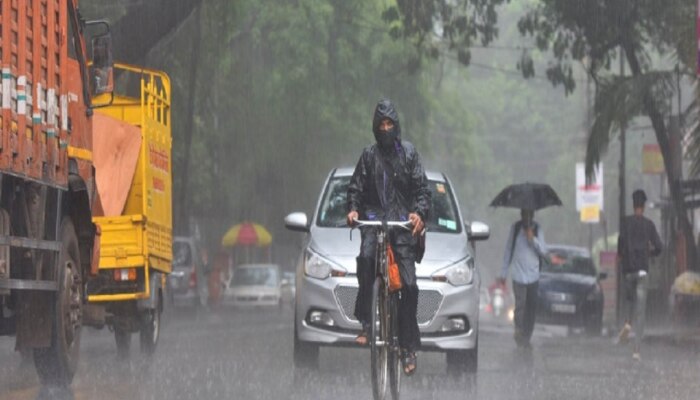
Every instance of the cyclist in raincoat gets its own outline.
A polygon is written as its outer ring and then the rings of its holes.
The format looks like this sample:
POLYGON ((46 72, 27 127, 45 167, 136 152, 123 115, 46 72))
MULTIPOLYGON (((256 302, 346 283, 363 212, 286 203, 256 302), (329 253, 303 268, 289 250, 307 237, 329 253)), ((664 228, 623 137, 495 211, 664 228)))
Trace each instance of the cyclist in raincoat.
MULTIPOLYGON (((427 185, 427 178, 418 152, 412 144, 402 140, 398 114, 390 100, 380 100, 375 109, 372 128, 376 142, 365 148, 357 164, 348 189, 348 224, 352 225, 354 219, 412 221, 413 231, 395 230, 390 234, 390 243, 398 262, 402 285, 399 307, 399 342, 402 349, 402 361, 405 373, 409 375, 415 371, 417 364, 416 351, 420 345, 420 334, 417 321, 418 289, 416 279, 416 261, 420 262, 419 236, 423 233, 424 223, 430 208, 431 193, 427 185)), ((357 273, 359 288, 354 313, 364 328, 355 341, 361 345, 367 344, 371 307, 371 296, 374 273, 376 234, 372 228, 361 228, 362 238, 360 254, 357 258, 357 273)))

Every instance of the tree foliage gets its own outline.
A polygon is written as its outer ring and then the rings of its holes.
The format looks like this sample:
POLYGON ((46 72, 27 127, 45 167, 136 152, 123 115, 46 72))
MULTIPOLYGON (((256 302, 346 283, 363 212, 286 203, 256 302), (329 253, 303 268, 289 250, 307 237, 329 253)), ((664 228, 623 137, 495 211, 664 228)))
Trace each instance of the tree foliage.
POLYGON ((147 61, 152 65, 161 66, 173 76, 175 109, 173 114, 175 183, 176 191, 182 187, 183 157, 190 151, 192 159, 186 193, 188 200, 176 199, 176 207, 187 204, 186 214, 195 216, 217 234, 234 222, 249 219, 271 226, 275 234, 286 234, 277 229, 285 213, 298 209, 310 211, 323 179, 334 166, 354 165, 362 147, 374 140, 370 131, 373 106, 380 97, 390 97, 398 103, 405 138, 421 146, 428 141, 424 135, 429 113, 421 75, 410 71, 408 60, 418 53, 410 43, 393 40, 388 34, 389 28, 381 18, 383 7, 375 1, 301 0, 292 2, 280 0, 267 2, 247 1, 232 3, 223 0, 203 3, 200 71, 195 94, 195 122, 192 132, 183 132, 188 92, 190 59, 181 55, 191 53, 194 24, 191 20, 182 28, 179 36, 159 47, 147 61), (191 149, 183 149, 184 137, 193 134, 191 149))
MULTIPOLYGON (((582 97, 553 93, 545 80, 523 81, 517 71, 501 71, 501 66, 511 67, 522 51, 493 51, 480 47, 482 34, 479 30, 470 42, 461 41, 450 49, 449 40, 441 36, 442 19, 436 16, 421 44, 413 30, 404 34, 403 3, 388 1, 297 0, 243 1, 208 0, 201 7, 201 41, 194 43, 196 24, 193 15, 172 34, 163 38, 145 60, 147 66, 168 71, 173 85, 173 143, 174 193, 184 192, 187 198, 175 197, 175 212, 197 220, 205 238, 213 246, 226 228, 247 218, 264 224, 273 232, 275 246, 293 244, 300 238, 285 231, 280 220, 289 211, 312 211, 323 179, 334 166, 353 166, 363 147, 373 142, 370 126, 373 106, 380 97, 390 97, 398 104, 405 139, 416 144, 428 168, 444 171, 450 176, 468 219, 484 220, 492 225, 495 238, 482 246, 482 255, 500 256, 507 227, 516 215, 504 210, 490 210, 487 204, 504 185, 526 179, 552 182, 563 197, 567 197, 576 153, 571 151, 571 138, 581 136, 582 97), (199 62, 194 99, 190 99, 192 61, 199 62), (194 117, 191 132, 185 130, 189 100, 193 100, 194 117), (186 154, 190 157, 187 186, 183 179, 186 154), (431 46, 440 51, 437 58, 428 55, 431 46), (199 46, 200 60, 193 59, 194 46, 199 46), (462 69, 466 56, 471 67, 462 69), (554 174, 550 165, 562 166, 554 174), (186 147, 188 134, 193 141, 186 147)), ((521 41, 515 24, 523 6, 512 3, 489 32, 489 43, 494 43, 496 31, 507 45, 521 41)), ((564 218, 572 224, 547 223, 549 233, 572 242, 579 237, 573 228, 577 215, 558 210, 542 214, 545 223, 564 218)), ((465 7, 455 11, 468 15, 484 2, 461 2, 465 7)), ((174 221, 186 230, 190 226, 189 218, 174 221)))
POLYGON ((411 65, 417 68, 423 58, 436 59, 447 52, 454 52, 459 62, 464 65, 469 65, 471 60, 471 49, 473 45, 487 45, 495 40, 498 35, 498 20, 497 7, 510 1, 508 0, 396 0, 396 4, 387 8, 382 14, 383 21, 392 24, 390 32, 393 38, 408 40, 418 48, 418 56, 411 65))
POLYGON ((554 59, 547 69, 547 76, 553 84, 563 86, 566 93, 571 93, 576 87, 571 73, 574 63, 582 63, 597 86, 594 121, 589 137, 586 160, 587 175, 591 175, 595 164, 607 148, 613 129, 640 115, 649 117, 663 156, 673 203, 685 236, 690 268, 697 268, 694 237, 681 192, 676 182, 680 178, 671 163, 671 150, 668 127, 664 117, 668 112, 665 101, 676 89, 673 83, 674 69, 659 70, 659 58, 671 54, 686 69, 695 70, 694 61, 690 63, 688 40, 684 36, 692 31, 688 26, 694 26, 697 3, 693 0, 672 0, 661 2, 653 0, 539 0, 518 23, 523 35, 533 38, 539 49, 550 52, 554 59), (620 55, 629 67, 632 76, 614 76, 615 60, 620 55))

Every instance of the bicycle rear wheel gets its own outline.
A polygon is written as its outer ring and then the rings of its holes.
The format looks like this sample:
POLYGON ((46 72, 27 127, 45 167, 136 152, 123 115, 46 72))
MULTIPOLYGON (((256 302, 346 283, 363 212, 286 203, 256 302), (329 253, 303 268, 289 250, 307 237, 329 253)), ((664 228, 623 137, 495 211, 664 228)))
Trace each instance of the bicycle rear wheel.
POLYGON ((398 338, 399 329, 398 320, 398 293, 389 294, 389 325, 390 329, 389 333, 390 343, 388 362, 389 362, 389 374, 390 388, 393 400, 399 400, 400 396, 401 365, 400 354, 400 348, 398 338))
POLYGON ((388 365, 388 344, 389 340, 387 319, 386 321, 387 311, 386 297, 384 294, 384 285, 381 278, 377 277, 374 283, 372 293, 372 303, 370 335, 371 365, 371 375, 373 394, 375 400, 385 400, 387 389, 388 365))

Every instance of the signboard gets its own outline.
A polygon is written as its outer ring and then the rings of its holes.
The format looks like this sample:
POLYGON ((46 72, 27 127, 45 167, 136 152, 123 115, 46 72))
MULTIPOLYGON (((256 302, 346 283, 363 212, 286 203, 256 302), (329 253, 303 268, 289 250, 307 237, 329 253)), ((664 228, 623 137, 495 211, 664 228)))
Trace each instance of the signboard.
POLYGON ((665 171, 664 165, 663 158, 659 144, 644 144, 642 151, 642 172, 645 174, 663 174, 665 171))
POLYGON ((596 205, 587 205, 582 207, 580 211, 580 221, 584 223, 600 223, 600 208, 596 205))
MULTIPOLYGON (((590 182, 586 183, 585 174, 585 163, 576 163, 576 209, 583 214, 582 209, 585 207, 597 206, 597 213, 603 210, 603 163, 599 164, 595 171, 594 176, 590 182)), ((593 211, 589 210, 586 212, 590 213, 593 211)))

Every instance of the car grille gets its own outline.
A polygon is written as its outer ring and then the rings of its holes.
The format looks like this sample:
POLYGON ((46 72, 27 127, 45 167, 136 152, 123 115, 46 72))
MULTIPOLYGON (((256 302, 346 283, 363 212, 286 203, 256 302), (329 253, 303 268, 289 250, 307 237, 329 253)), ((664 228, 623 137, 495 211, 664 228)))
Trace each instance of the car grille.
MULTIPOLYGON (((419 324, 425 324, 431 321, 435 316, 439 308, 443 298, 442 294, 438 291, 434 290, 419 290, 417 313, 417 320, 419 324)), ((335 297, 345 316, 352 321, 356 321, 354 314, 356 297, 358 288, 353 286, 342 286, 338 285, 334 291, 335 297)))

